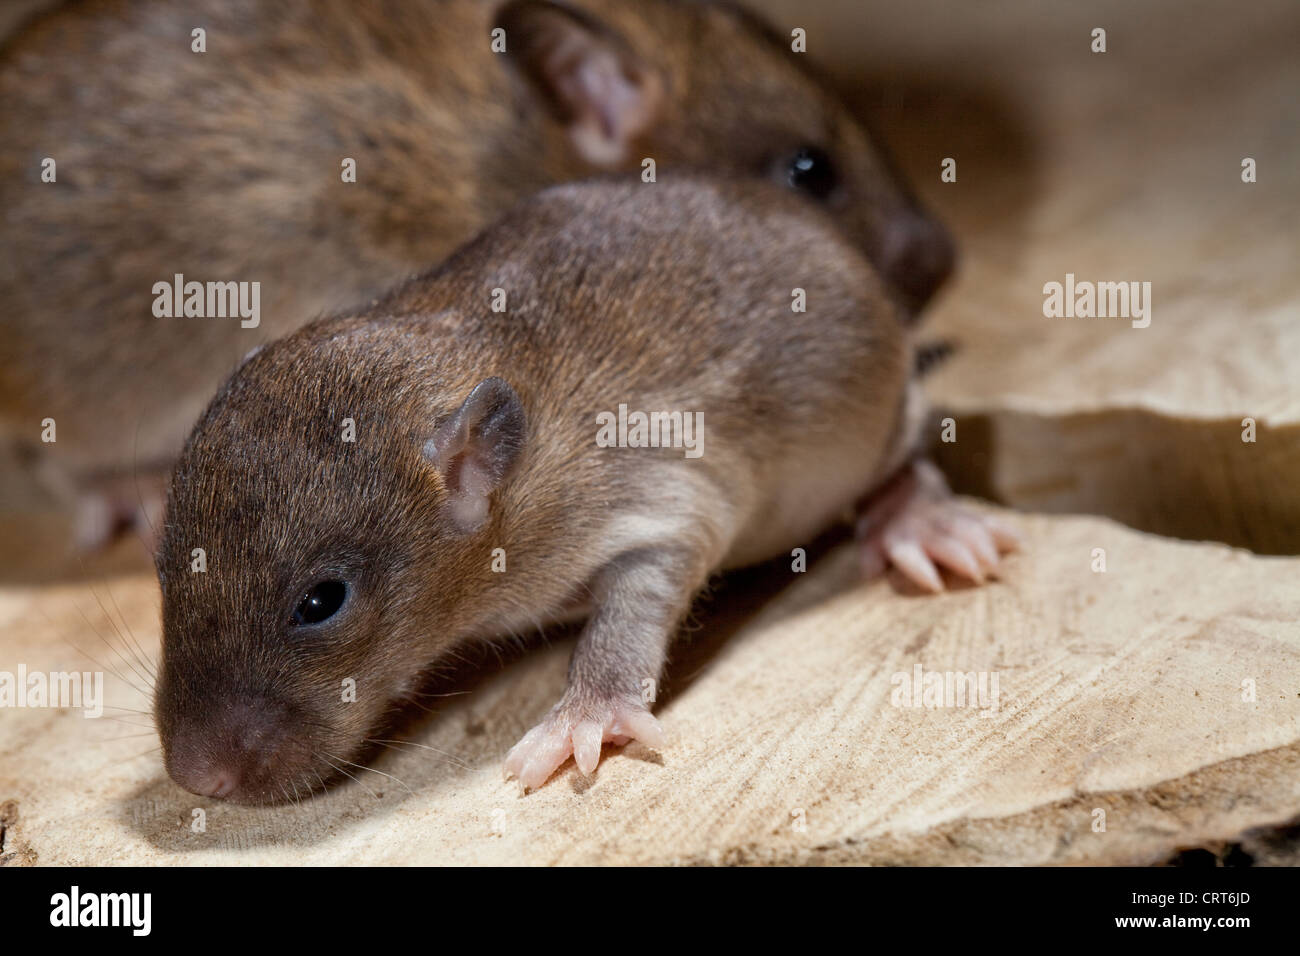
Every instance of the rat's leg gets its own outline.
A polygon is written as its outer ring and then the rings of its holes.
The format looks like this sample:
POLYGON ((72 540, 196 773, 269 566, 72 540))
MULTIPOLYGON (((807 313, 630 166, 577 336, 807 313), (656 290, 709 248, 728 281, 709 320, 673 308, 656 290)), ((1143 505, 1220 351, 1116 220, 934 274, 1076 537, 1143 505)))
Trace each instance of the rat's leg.
POLYGON ((129 476, 117 475, 87 481, 77 491, 74 522, 75 545, 82 553, 99 551, 114 543, 121 534, 134 531, 151 552, 156 548, 164 515, 168 475, 164 469, 142 471, 129 476))
POLYGON ((505 759, 505 773, 516 776, 527 790, 540 786, 572 754, 580 771, 590 774, 599 762, 602 742, 625 743, 634 738, 655 749, 663 745, 662 729, 649 710, 665 659, 667 645, 696 591, 704 582, 707 569, 699 559, 673 550, 645 549, 625 553, 601 571, 594 584, 594 610, 580 637, 569 667, 568 685, 561 699, 544 719, 517 743, 505 759))
POLYGON ((918 459, 909 464, 869 501, 856 526, 863 570, 869 578, 883 572, 887 564, 893 564, 911 581, 932 593, 945 589, 936 564, 978 583, 996 575, 1001 553, 1016 549, 1021 544, 1019 533, 998 519, 972 511, 956 501, 939 469, 930 462, 918 459))

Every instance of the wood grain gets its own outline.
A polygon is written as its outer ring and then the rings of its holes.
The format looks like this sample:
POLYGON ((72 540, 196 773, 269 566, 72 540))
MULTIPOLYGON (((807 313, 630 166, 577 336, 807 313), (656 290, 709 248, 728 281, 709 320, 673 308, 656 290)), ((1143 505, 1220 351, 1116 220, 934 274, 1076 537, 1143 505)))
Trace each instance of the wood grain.
MULTIPOLYGON (((1192 545, 1143 535, 1101 518, 1013 517, 1029 536, 1028 550, 1010 560, 1003 583, 927 597, 896 591, 893 582, 858 583, 850 548, 835 548, 802 576, 772 565, 727 585, 677 652, 660 714, 671 740, 664 753, 610 750, 594 778, 583 778, 570 762, 547 786, 525 798, 499 775, 500 759, 513 740, 549 707, 562 688, 570 640, 536 648, 500 667, 481 667, 434 699, 436 713, 403 728, 407 745, 385 753, 361 779, 297 806, 250 810, 192 797, 165 778, 152 736, 116 739, 148 729, 51 710, 12 710, 0 750, 0 801, 14 801, 20 821, 9 829, 8 849, 29 862, 56 863, 908 863, 1148 863, 1300 816, 1300 559, 1255 557, 1220 545, 1192 545), (925 670, 997 674, 997 707, 901 707, 894 698, 898 679, 919 665, 925 670), (1091 571, 1094 548, 1106 549, 1108 571, 1091 571), (195 808, 206 810, 206 833, 189 829, 195 808), (758 608, 739 623, 725 619, 746 602, 758 608), (1255 700, 1242 700, 1247 679, 1255 681, 1255 700)), ((77 648, 143 683, 94 633, 128 656, 127 626, 143 648, 157 648, 156 587, 150 578, 132 575, 96 588, 98 600, 81 585, 0 594, 5 668, 21 659, 34 671, 87 667, 77 648)), ((147 710, 145 694, 110 678, 111 704, 147 710)))

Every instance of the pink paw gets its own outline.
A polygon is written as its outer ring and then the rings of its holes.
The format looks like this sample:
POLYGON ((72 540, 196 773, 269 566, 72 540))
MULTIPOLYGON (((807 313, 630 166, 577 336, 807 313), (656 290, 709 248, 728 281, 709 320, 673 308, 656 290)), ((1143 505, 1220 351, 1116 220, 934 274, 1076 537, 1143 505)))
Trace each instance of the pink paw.
POLYGON ((134 530, 151 551, 156 547, 164 515, 166 499, 166 476, 159 474, 144 474, 137 477, 119 477, 88 484, 78 495, 73 527, 75 548, 82 553, 93 553, 108 548, 121 536, 134 530))
POLYGON ((526 733, 507 755, 504 767, 507 776, 516 776, 526 790, 535 789, 543 783, 572 755, 579 769, 585 774, 593 773, 600 759, 602 743, 608 741, 620 746, 633 738, 656 750, 663 745, 663 732, 658 722, 640 701, 630 702, 577 703, 562 700, 543 721, 526 733))
POLYGON ((966 508, 953 499, 941 474, 931 463, 922 461, 871 503, 858 522, 857 531, 864 574, 870 578, 883 572, 890 563, 916 585, 932 593, 944 590, 939 566, 979 584, 997 575, 1001 554, 1016 549, 1022 543, 1019 533, 1001 521, 966 508))

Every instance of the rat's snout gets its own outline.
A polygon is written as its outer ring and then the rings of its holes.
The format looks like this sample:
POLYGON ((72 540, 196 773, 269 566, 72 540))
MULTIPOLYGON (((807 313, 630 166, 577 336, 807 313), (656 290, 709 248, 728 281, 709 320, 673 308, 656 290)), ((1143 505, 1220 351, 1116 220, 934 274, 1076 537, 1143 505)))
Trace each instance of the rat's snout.
POLYGON ((169 774, 176 783, 195 794, 243 803, 269 803, 289 799, 287 794, 294 789, 293 781, 307 773, 311 750, 296 741, 286 708, 270 701, 260 701, 253 703, 228 703, 209 719, 202 722, 183 721, 174 729, 166 750, 165 762, 169 774))
POLYGON ((909 210, 893 217, 886 227, 881 251, 881 269, 888 281, 900 294, 912 317, 916 316, 951 274, 955 259, 955 247, 947 231, 940 223, 919 212, 909 210))
POLYGON ((198 795, 223 799, 233 793, 238 783, 237 773, 215 766, 206 769, 185 768, 183 772, 184 780, 178 780, 185 789, 198 795))

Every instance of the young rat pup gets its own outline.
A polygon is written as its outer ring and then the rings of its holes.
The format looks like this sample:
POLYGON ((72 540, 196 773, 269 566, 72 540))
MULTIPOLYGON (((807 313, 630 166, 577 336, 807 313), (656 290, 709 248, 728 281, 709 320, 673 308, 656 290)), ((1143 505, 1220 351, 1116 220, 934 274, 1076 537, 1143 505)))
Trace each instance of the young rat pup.
POLYGON ((885 554, 924 587, 942 587, 933 561, 980 581, 994 570, 1011 533, 956 507, 935 474, 909 466, 921 417, 908 335, 874 270, 822 211, 768 183, 688 180, 560 185, 524 202, 438 268, 357 315, 316 322, 250 356, 203 414, 174 471, 157 567, 162 588, 164 637, 155 711, 169 774, 190 791, 249 803, 285 800, 362 756, 367 736, 424 671, 466 642, 491 640, 580 612, 587 616, 562 700, 510 753, 507 769, 536 788, 572 753, 584 773, 595 768, 603 741, 662 741, 643 692, 659 679, 670 636, 709 574, 804 546, 865 493, 890 484, 863 524, 864 563, 877 569, 885 554), (806 296, 806 312, 791 310, 797 288, 806 296))
POLYGON ((775 179, 826 208, 877 265, 910 311, 918 309, 948 274, 953 252, 945 231, 918 206, 863 130, 790 48, 789 25, 779 35, 736 7, 688 0, 578 0, 573 4, 473 0, 199 0, 192 2, 89 0, 56 9, 10 40, 0 57, 0 206, 5 212, 0 229, 0 420, 60 474, 69 496, 88 488, 81 538, 92 545, 138 505, 136 474, 169 466, 202 407, 246 351, 322 315, 361 305, 399 280, 433 265, 521 196, 601 170, 638 170, 648 156, 661 176, 691 165, 725 175, 775 179), (171 285, 179 274, 185 282, 258 283, 258 315, 159 317, 156 284, 171 285), (38 441, 46 417, 57 420, 57 443, 38 441), (345 181, 345 160, 355 161, 355 182, 345 181))

